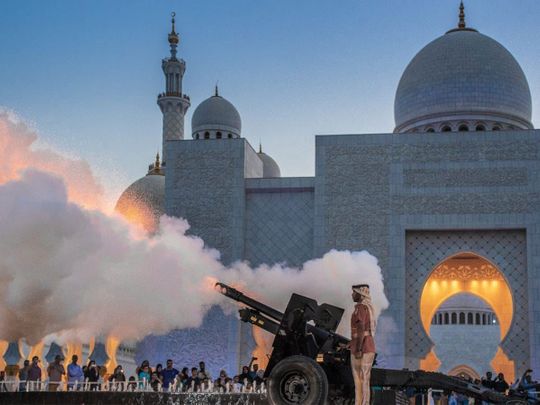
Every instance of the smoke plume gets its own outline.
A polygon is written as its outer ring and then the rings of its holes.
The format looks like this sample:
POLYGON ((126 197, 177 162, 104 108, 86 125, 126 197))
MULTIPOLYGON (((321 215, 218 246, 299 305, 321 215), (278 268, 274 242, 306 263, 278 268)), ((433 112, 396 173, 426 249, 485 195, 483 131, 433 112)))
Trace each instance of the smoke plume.
MULTIPOLYGON (((291 293, 295 292, 351 310, 350 285, 369 282, 377 314, 388 306, 380 269, 375 258, 366 252, 331 251, 320 258, 306 262, 300 269, 277 265, 252 268, 245 262, 226 267, 219 261, 219 252, 205 246, 202 239, 185 234, 190 225, 183 219, 162 217, 159 232, 150 238, 118 216, 106 214, 98 209, 99 203, 89 195, 103 191, 85 162, 66 159, 57 153, 32 150, 31 145, 37 138, 25 126, 4 115, 0 120, 0 227, 0 338, 10 340, 25 338, 31 344, 53 334, 61 341, 86 341, 96 335, 110 335, 123 339, 139 339, 150 333, 161 334, 173 329, 199 326, 207 310, 215 304, 230 310, 235 306, 214 290, 214 283, 219 280, 233 285, 282 311, 291 293)), ((342 333, 348 333, 348 321, 342 323, 342 333)))

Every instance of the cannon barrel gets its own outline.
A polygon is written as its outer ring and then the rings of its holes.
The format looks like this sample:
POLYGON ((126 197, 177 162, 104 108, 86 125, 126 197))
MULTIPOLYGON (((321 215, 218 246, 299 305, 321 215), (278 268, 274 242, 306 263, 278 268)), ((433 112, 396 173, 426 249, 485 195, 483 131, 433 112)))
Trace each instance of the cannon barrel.
POLYGON ((274 309, 251 298, 245 295, 241 292, 232 287, 220 282, 219 282, 214 285, 219 288, 219 292, 224 295, 236 301, 246 305, 259 312, 275 320, 279 323, 282 321, 284 314, 274 309))

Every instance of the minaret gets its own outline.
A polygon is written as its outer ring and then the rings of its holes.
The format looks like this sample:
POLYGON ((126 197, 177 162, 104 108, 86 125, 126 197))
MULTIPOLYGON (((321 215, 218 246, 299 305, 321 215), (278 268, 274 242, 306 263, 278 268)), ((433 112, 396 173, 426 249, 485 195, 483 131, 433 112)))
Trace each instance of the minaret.
POLYGON ((163 115, 163 126, 162 165, 165 165, 166 160, 165 151, 165 142, 171 140, 180 140, 184 138, 184 117, 186 112, 190 105, 190 101, 188 96, 182 93, 182 81, 185 70, 185 61, 176 57, 179 37, 175 30, 175 14, 173 11, 172 16, 172 29, 168 36, 168 41, 170 45, 170 57, 162 60, 162 67, 166 80, 166 87, 165 92, 160 94, 157 101, 163 115))

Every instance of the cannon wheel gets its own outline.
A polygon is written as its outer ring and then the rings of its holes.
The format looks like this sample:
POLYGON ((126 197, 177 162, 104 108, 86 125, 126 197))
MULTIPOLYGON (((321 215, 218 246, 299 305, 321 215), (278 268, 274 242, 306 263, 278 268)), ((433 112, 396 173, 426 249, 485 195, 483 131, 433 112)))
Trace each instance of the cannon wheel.
POLYGON ((297 404, 302 405, 322 405, 326 404, 328 393, 328 381, 325 373, 321 367, 312 359, 304 356, 296 355, 284 359, 277 364, 272 370, 269 377, 268 393, 269 401, 271 405, 297 404))

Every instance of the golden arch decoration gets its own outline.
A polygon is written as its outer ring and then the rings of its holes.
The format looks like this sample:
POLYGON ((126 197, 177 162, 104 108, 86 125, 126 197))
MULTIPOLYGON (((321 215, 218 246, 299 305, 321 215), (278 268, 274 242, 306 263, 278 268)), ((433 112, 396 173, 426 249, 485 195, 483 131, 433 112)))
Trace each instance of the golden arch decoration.
MULTIPOLYGON (((513 301, 510 287, 501 271, 493 264, 486 259, 474 253, 460 253, 446 259, 437 265, 429 276, 424 286, 420 300, 420 310, 421 322, 426 332, 430 337, 430 327, 433 316, 444 301, 459 293, 468 293, 478 296, 491 306, 497 317, 500 327, 500 342, 504 339, 511 326, 513 314, 513 301)), ((507 358, 499 344, 497 352, 491 363, 493 369, 512 379, 515 373, 514 362, 507 358)), ((441 364, 432 348, 430 352, 420 363, 420 367, 426 370, 437 371, 441 364)))
POLYGON ((470 367, 466 365, 460 365, 455 367, 448 372, 448 375, 453 376, 460 377, 467 376, 473 379, 473 380, 477 379, 480 381, 481 377, 475 370, 470 367))

